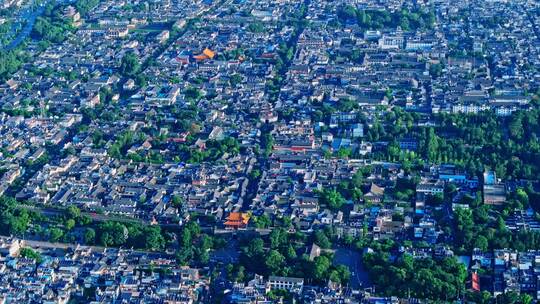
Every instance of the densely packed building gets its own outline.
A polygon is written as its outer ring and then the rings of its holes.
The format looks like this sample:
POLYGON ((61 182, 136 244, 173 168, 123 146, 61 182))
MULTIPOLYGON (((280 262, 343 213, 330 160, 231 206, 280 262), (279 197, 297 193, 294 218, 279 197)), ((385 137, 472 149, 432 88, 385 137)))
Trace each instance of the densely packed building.
MULTIPOLYGON (((507 207, 519 190, 539 187, 534 165, 538 140, 533 136, 526 138, 531 154, 514 156, 504 168, 465 161, 465 151, 483 149, 470 138, 478 134, 471 132, 461 139, 459 120, 483 114, 503 122, 534 109, 534 91, 540 87, 539 3, 535 1, 418 1, 227 0, 105 1, 81 15, 74 3, 62 3, 58 17, 68 21, 70 30, 62 42, 43 44, 31 39, 27 44, 30 59, 0 87, 0 194, 49 212, 75 206, 89 214, 178 227, 194 218, 213 231, 262 233, 273 228, 255 220, 262 218, 290 219, 289 233, 311 233, 331 227, 338 239, 366 239, 421 243, 427 247, 450 241, 454 214, 481 206, 504 209, 504 227, 513 232, 540 230, 532 200, 520 208, 507 207), (434 155, 444 138, 460 138, 464 147, 443 155, 434 155), (345 194, 343 200, 329 203, 328 188, 345 194), (516 163, 526 159, 534 164, 518 172, 516 163), (433 129, 445 127, 435 136, 433 129)), ((195 269, 177 266, 170 257, 113 249, 103 251, 82 247, 57 255, 51 250, 43 250, 41 263, 9 253, 0 263, 1 298, 7 303, 35 301, 66 302, 72 297, 85 297, 89 291, 96 302, 189 303, 200 300, 210 282, 195 269), (146 268, 156 265, 168 271, 159 274, 146 268)), ((513 291, 532 294, 538 299, 536 253, 499 248, 488 254, 476 248, 468 265, 470 274, 489 269, 479 276, 481 289, 496 295, 513 291)), ((268 295, 274 289, 285 289, 310 303, 334 303, 338 301, 397 302, 395 298, 376 298, 364 290, 335 287, 313 289, 300 277, 257 276, 245 282, 229 282, 228 300, 234 303, 272 303, 268 295)), ((504 130, 499 139, 503 143, 521 133, 504 130)), ((435 256, 434 252, 419 252, 406 248, 412 256, 435 256)), ((480 152, 488 156, 502 147, 480 152)), ((485 216, 494 222, 497 217, 491 213, 485 216)), ((531 118, 524 125, 535 127, 531 118)))

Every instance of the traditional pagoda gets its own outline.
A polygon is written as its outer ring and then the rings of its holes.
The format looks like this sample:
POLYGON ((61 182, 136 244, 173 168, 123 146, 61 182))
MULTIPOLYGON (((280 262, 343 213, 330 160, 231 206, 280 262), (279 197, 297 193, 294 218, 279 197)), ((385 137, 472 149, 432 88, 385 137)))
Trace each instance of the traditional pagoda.
POLYGON ((205 48, 202 53, 203 54, 195 55, 194 58, 198 61, 210 60, 214 58, 216 54, 215 53, 215 52, 207 48, 205 48))
POLYGON ((235 212, 231 212, 227 217, 225 222, 224 224, 226 228, 236 229, 241 228, 245 228, 247 225, 249 221, 250 217, 248 213, 235 212))

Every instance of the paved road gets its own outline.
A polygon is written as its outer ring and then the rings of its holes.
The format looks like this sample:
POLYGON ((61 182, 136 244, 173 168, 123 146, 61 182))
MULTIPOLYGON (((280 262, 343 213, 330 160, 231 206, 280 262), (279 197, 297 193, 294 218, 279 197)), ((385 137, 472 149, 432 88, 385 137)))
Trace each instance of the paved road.
POLYGON ((211 253, 211 260, 215 262, 220 262, 226 264, 232 263, 231 264, 237 263, 240 255, 238 249, 238 241, 234 239, 232 239, 227 242, 227 247, 222 249, 216 250, 211 253))
POLYGON ((370 286, 370 283, 367 271, 366 270, 363 265, 360 253, 357 251, 346 248, 339 248, 335 250, 334 260, 334 264, 339 265, 339 264, 347 266, 351 272, 350 286, 355 289, 362 287, 363 288, 370 286))

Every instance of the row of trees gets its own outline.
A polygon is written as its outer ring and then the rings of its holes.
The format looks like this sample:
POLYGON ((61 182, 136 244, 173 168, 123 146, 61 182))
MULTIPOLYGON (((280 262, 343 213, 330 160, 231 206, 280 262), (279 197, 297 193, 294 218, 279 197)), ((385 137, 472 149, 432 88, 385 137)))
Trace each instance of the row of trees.
POLYGON ((0 51, 0 83, 2 83, 9 79, 13 73, 15 73, 20 67, 22 63, 26 61, 25 57, 23 52, 17 49, 9 51, 0 51))
POLYGON ((30 212, 25 209, 16 209, 17 201, 13 198, 4 196, 0 196, 0 231, 2 231, 2 234, 9 235, 15 235, 20 236, 24 234, 27 230, 31 222, 39 218, 39 215, 33 212, 30 212))
POLYGON ((423 153, 435 161, 448 159, 464 165, 472 172, 481 170, 486 166, 496 171, 497 175, 502 178, 517 178, 540 179, 540 168, 537 161, 540 157, 540 143, 538 139, 540 132, 540 110, 539 105, 536 101, 530 111, 517 111, 509 119, 503 119, 496 117, 491 113, 484 113, 477 115, 441 115, 436 118, 441 125, 433 131, 430 131, 422 146, 424 148, 423 153))
MULTIPOLYGON (((59 43, 64 41, 67 33, 75 29, 71 23, 71 20, 62 15, 64 5, 58 4, 54 2, 49 2, 45 8, 44 14, 37 18, 31 33, 32 38, 42 41, 53 43, 59 43)), ((74 3, 75 8, 82 16, 86 15, 91 9, 99 4, 99 0, 79 0, 74 3)))
POLYGON ((30 211, 25 208, 17 207, 19 203, 12 197, 0 196, 0 229, 4 235, 10 235, 23 236, 28 233, 34 234, 52 242, 75 242, 78 234, 82 233, 84 243, 88 245, 115 246, 124 246, 150 250, 162 250, 166 247, 164 234, 159 226, 148 226, 136 223, 123 223, 115 221, 107 221, 100 223, 96 223, 88 215, 83 215, 77 207, 73 206, 68 207, 61 216, 45 217, 34 211, 30 211))
POLYGON ((192 264, 201 265, 205 265, 209 262, 211 249, 215 249, 223 247, 224 245, 221 239, 214 238, 205 233, 202 232, 200 226, 195 221, 191 221, 182 227, 178 237, 179 243, 179 249, 176 255, 177 262, 182 265, 192 264))
POLYGON ((266 125, 264 125, 261 129, 261 135, 260 140, 261 142, 260 147, 262 148, 264 156, 268 157, 272 152, 275 141, 272 134, 271 133, 270 127, 266 125))
POLYGON ((426 161, 432 163, 453 163, 466 170, 470 174, 480 176, 485 169, 494 169, 498 177, 520 179, 540 179, 540 167, 537 161, 540 157, 540 103, 533 100, 533 109, 526 111, 517 111, 508 118, 497 117, 491 112, 476 114, 439 114, 434 117, 436 127, 419 127, 420 116, 414 113, 409 113, 397 108, 380 116, 367 132, 366 139, 370 141, 388 142, 387 150, 374 153, 372 157, 376 159, 393 161, 402 163, 406 170, 422 164, 426 161), (402 138, 411 138, 419 143, 415 152, 400 149, 398 140, 402 138))
POLYGON ((75 3, 75 7, 77 10, 81 15, 82 16, 86 15, 90 10, 97 6, 100 2, 99 0, 77 0, 75 3))
POLYGON ((397 28, 398 26, 405 30, 432 29, 436 21, 435 14, 431 11, 418 10, 410 11, 406 9, 400 11, 392 12, 385 10, 360 10, 351 5, 347 5, 338 8, 336 13, 339 21, 343 23, 348 22, 356 22, 361 28, 368 29, 397 28))
MULTIPOLYGON (((307 241, 318 242, 322 246, 327 248, 331 247, 331 243, 325 233, 320 231, 318 236, 310 239, 304 234, 300 233, 290 233, 286 230, 282 228, 275 228, 270 234, 266 240, 258 237, 251 240, 242 246, 242 252, 240 260, 243 267, 251 273, 300 277, 306 278, 310 283, 323 284, 329 281, 340 284, 346 284, 350 278, 350 273, 346 266, 333 264, 333 259, 331 254, 324 254, 315 258, 310 260, 308 255, 300 253, 304 250, 307 241)), ((244 276, 232 278, 236 280, 242 280, 244 276)))
MULTIPOLYGON (((488 168, 496 171, 497 175, 502 178, 512 178, 539 179, 540 168, 536 160, 540 158, 539 126, 540 117, 539 102, 533 100, 532 110, 515 112, 510 118, 504 118, 498 117, 489 112, 474 115, 458 114, 440 114, 434 116, 437 127, 427 127, 417 126, 421 118, 417 113, 410 113, 397 108, 379 115, 367 132, 366 139, 372 142, 387 142, 387 149, 373 154, 374 159, 394 161, 402 163, 405 169, 409 171, 416 166, 420 166, 427 161, 431 163, 453 163, 465 169, 472 175, 479 175, 488 168), (398 140, 403 138, 411 138, 418 142, 418 149, 414 151, 408 151, 400 148, 398 140)), ((318 121, 329 119, 330 115, 341 107, 345 110, 350 110, 346 99, 335 107, 325 106, 313 111, 313 118, 318 121)), ((358 113, 360 122, 366 122, 364 115, 358 113)))
MULTIPOLYGON (((159 226, 150 226, 133 223, 123 223, 112 221, 107 221, 97 225, 97 230, 95 231, 96 241, 97 244, 108 247, 111 246, 124 246, 150 250, 163 250, 165 247, 165 239, 159 226)), ((91 236, 93 232, 86 232, 91 236)))
POLYGON ((367 253, 363 255, 363 261, 377 290, 382 294, 403 297, 410 297, 440 301, 448 301, 457 299, 464 291, 464 285, 467 275, 466 267, 454 257, 437 260, 430 258, 420 259, 416 259, 406 253, 394 260, 390 258, 390 253, 385 251, 379 251, 372 253, 367 253))
POLYGON ((0 228, 3 232, 3 234, 23 237, 26 235, 34 235, 46 240, 53 242, 75 242, 75 235, 72 233, 76 227, 82 228, 91 224, 92 220, 87 216, 82 216, 78 207, 71 206, 65 210, 65 213, 61 216, 46 217, 35 211, 23 207, 17 206, 19 204, 14 198, 2 196, 0 199, 0 208, 2 208, 0 215, 0 228))
POLYGON ((503 210, 502 214, 498 214, 491 212, 491 208, 487 205, 481 204, 479 196, 475 199, 471 198, 469 203, 471 207, 468 209, 460 209, 455 210, 452 222, 442 222, 443 228, 446 234, 453 235, 454 245, 459 251, 469 252, 474 248, 479 248, 482 250, 488 250, 500 248, 511 248, 520 251, 525 251, 531 249, 540 249, 540 233, 532 230, 526 230, 522 229, 517 232, 512 232, 507 228, 503 216, 507 215, 511 209, 522 209, 528 205, 528 197, 524 190, 518 189, 514 197, 509 200, 508 204, 511 207, 507 210, 503 210))
POLYGON ((286 74, 296 51, 296 43, 299 37, 306 25, 305 17, 307 12, 307 6, 303 2, 288 19, 288 24, 294 28, 293 32, 288 41, 280 44, 277 50, 277 54, 274 65, 274 69, 276 73, 273 78, 267 81, 266 88, 266 92, 269 96, 269 99, 273 101, 277 100, 281 88, 286 74))

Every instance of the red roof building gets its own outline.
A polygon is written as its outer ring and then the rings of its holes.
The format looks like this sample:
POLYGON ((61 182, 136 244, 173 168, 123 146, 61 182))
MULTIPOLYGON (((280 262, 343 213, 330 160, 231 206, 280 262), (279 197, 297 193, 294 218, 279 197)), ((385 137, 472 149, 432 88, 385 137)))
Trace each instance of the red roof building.
POLYGON ((250 218, 249 214, 245 213, 235 212, 231 212, 226 219, 225 223, 224 224, 226 228, 238 229, 239 228, 244 228, 246 227, 248 223, 250 218))

